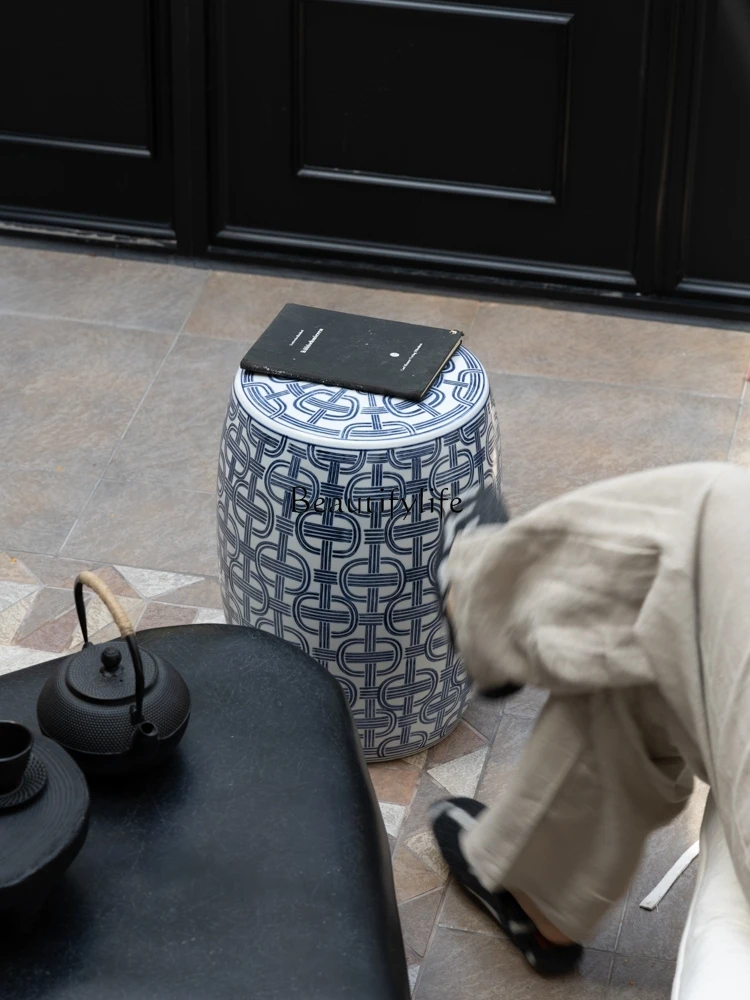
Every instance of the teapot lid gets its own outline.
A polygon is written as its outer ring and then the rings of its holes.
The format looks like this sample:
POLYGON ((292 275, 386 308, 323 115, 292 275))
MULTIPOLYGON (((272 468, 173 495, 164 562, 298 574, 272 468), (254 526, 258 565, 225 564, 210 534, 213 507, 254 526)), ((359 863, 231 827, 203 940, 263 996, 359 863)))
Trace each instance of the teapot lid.
MULTIPOLYGON (((128 643, 124 640, 116 640, 105 644, 87 646, 69 659, 65 676, 67 686, 73 694, 92 702, 108 702, 134 699, 136 692, 136 676, 128 643)), ((146 650, 141 650, 140 654, 143 668, 144 692, 149 690, 155 684, 158 674, 158 665, 153 655, 146 650)))

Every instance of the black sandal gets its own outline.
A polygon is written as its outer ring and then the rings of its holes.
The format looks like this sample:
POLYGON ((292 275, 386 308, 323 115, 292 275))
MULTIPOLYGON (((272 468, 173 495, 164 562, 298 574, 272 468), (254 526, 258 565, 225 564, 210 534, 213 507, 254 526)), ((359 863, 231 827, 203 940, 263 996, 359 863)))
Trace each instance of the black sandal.
POLYGON ((452 875, 467 894, 486 909, 534 970, 541 975, 558 975, 572 972, 584 952, 579 944, 563 945, 555 944, 544 937, 510 892, 503 890, 492 892, 484 888, 471 870, 461 850, 460 835, 462 831, 469 830, 486 807, 477 801, 464 798, 456 798, 437 803, 431 811, 434 835, 452 875))

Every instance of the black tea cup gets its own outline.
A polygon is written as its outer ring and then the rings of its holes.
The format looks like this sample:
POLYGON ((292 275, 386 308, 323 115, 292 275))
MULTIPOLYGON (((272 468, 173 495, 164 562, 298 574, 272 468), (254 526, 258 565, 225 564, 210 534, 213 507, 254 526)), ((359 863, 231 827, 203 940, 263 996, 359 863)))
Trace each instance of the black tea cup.
POLYGON ((0 796, 13 791, 21 784, 30 756, 34 740, 32 732, 26 727, 17 722, 9 721, 0 721, 0 796))

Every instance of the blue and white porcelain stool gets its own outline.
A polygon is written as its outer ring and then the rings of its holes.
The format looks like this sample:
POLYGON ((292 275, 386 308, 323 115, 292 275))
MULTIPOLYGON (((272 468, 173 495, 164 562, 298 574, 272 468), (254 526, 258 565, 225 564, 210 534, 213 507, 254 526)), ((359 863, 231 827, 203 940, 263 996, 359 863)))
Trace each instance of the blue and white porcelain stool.
POLYGON ((294 643, 321 662, 343 684, 368 760, 396 758, 419 752, 445 738, 458 723, 467 703, 469 685, 465 670, 449 644, 433 577, 443 512, 477 481, 501 483, 497 423, 486 372, 471 352, 460 347, 424 399, 420 403, 341 388, 274 378, 238 370, 234 380, 221 445, 218 481, 218 533, 223 599, 227 622, 254 626, 294 643))

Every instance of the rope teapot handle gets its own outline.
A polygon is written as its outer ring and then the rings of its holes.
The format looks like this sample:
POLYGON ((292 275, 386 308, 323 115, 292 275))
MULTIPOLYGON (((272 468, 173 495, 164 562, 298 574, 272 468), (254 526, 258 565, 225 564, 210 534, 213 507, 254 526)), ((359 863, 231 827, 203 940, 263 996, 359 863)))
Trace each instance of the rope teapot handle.
POLYGON ((76 578, 74 586, 74 598, 77 615, 83 639, 83 648, 90 646, 87 627, 85 603, 83 593, 84 585, 92 590, 102 601, 110 612, 114 621, 127 644, 130 652, 135 674, 135 703, 131 708, 131 720, 134 726, 143 722, 144 673, 141 656, 134 628, 128 615, 105 582, 90 571, 82 571, 76 578))

